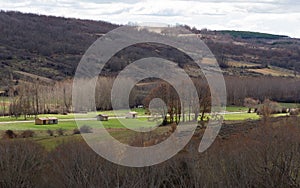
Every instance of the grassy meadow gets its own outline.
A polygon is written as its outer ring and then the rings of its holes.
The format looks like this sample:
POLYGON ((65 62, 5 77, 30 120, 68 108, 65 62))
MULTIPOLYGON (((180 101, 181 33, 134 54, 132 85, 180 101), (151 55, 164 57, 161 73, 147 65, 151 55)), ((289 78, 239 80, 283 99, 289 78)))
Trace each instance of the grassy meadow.
MULTIPOLYGON (((79 134, 73 134, 75 129, 78 129, 82 126, 86 125, 93 129, 101 129, 106 128, 114 137, 125 140, 131 137, 132 132, 128 129, 156 128, 160 122, 158 121, 148 121, 148 119, 145 115, 145 109, 139 108, 131 110, 138 112, 138 119, 128 119, 122 118, 120 122, 115 116, 114 111, 99 111, 98 114, 106 114, 110 116, 110 120, 101 122, 96 120, 95 113, 79 114, 69 114, 65 115, 59 114, 41 114, 37 117, 56 117, 60 120, 58 124, 50 125, 35 125, 33 116, 29 118, 25 121, 23 117, 16 118, 12 117, 0 117, 0 133, 4 134, 5 130, 13 130, 17 134, 21 134, 23 131, 28 130, 34 131, 34 137, 27 139, 33 140, 41 144, 48 150, 50 150, 62 143, 67 142, 73 139, 83 139, 79 134), (64 132, 64 135, 59 135, 57 131, 61 128, 64 132), (50 136, 48 132, 49 130, 53 132, 53 136, 50 136), (78 119, 76 123, 75 119, 75 115, 78 119), (122 122, 126 124, 126 128, 122 123, 122 122)), ((234 121, 257 120, 261 118, 260 116, 255 113, 247 113, 248 109, 247 107, 235 106, 228 106, 225 110, 229 113, 224 115, 224 121, 234 121)), ((282 103, 281 106, 292 108, 298 106, 298 104, 292 104, 282 103)), ((117 111, 118 116, 126 116, 126 109, 117 111)), ((169 125, 165 127, 159 127, 155 130, 164 130, 169 129, 169 125)), ((273 117, 282 116, 286 116, 286 114, 277 114, 273 117)))

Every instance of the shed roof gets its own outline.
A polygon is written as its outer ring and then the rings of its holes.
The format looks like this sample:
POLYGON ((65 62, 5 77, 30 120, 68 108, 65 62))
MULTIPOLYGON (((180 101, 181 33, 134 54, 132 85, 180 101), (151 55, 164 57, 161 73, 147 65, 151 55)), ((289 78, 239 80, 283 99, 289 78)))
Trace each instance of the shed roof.
POLYGON ((108 117, 108 115, 104 114, 100 114, 97 116, 108 117))
POLYGON ((53 117, 40 117, 36 119, 43 120, 57 120, 59 118, 53 117))

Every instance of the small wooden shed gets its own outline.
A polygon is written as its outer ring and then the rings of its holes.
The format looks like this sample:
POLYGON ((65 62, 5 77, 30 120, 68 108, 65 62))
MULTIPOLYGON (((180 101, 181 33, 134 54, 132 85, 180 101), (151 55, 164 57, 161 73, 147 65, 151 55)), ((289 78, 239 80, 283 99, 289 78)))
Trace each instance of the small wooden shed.
POLYGON ((54 124, 58 124, 58 119, 55 117, 48 117, 44 118, 36 118, 35 120, 35 124, 38 125, 45 125, 54 124))
POLYGON ((108 117, 110 116, 104 114, 100 114, 97 116, 97 120, 100 121, 108 121, 108 117))
POLYGON ((136 119, 137 118, 137 114, 139 113, 133 111, 128 113, 126 118, 131 119, 136 119))
POLYGON ((4 96, 6 92, 5 91, 1 91, 0 89, 0 96, 4 96))

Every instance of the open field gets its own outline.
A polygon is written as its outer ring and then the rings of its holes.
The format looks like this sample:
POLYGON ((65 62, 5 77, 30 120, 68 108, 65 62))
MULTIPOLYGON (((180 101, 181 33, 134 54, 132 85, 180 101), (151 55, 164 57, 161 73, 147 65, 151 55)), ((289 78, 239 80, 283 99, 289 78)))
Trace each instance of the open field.
POLYGON ((50 129, 51 130, 55 130, 61 128, 69 130, 74 129, 76 126, 76 124, 74 120, 73 121, 61 122, 59 124, 55 125, 35 125, 34 122, 29 122, 5 123, 1 123, 0 126, 0 130, 35 130, 33 131, 42 130, 46 130, 50 129))
MULTIPOLYGON (((74 119, 76 115, 76 118, 95 118, 95 113, 80 113, 72 114, 74 113, 70 113, 66 115, 60 114, 39 114, 38 117, 55 117, 59 119, 74 119)), ((6 117, 0 116, 0 122, 13 121, 24 121, 24 117, 22 116, 17 118, 13 117, 5 116, 6 117)), ((97 114, 105 114, 111 117, 115 117, 116 116, 113 110, 110 111, 98 111, 97 114)), ((145 110, 141 108, 135 108, 131 110, 134 111, 138 113, 138 116, 142 116, 145 115, 145 110)), ((126 115, 128 111, 124 110, 118 110, 117 113, 118 116, 126 116, 126 115)), ((29 117, 28 116, 27 120, 32 120, 32 121, 36 118, 33 116, 29 117)))
MULTIPOLYGON (((26 130, 30 130, 34 131, 35 136, 31 138, 27 138, 24 140, 32 140, 40 144, 49 151, 55 148, 59 145, 70 141, 79 140, 83 140, 80 134, 74 134, 73 130, 83 125, 87 125, 92 128, 92 132, 95 129, 102 129, 104 126, 109 133, 114 137, 120 141, 124 143, 129 143, 136 135, 136 133, 126 128, 116 119, 112 119, 102 124, 98 121, 85 121, 79 122, 79 125, 77 126, 75 121, 70 121, 62 122, 57 125, 35 125, 31 122, 25 123, 0 124, 0 133, 3 134, 5 130, 13 130, 16 134, 20 134, 26 130), (58 135, 57 130, 61 128, 64 130, 64 135, 58 135), (49 136, 46 130, 53 130, 53 136, 49 136)), ((225 122, 222 127, 219 137, 226 138, 232 134, 236 134, 236 132, 247 132, 247 130, 252 128, 261 124, 260 117, 255 114, 242 113, 240 114, 225 114, 225 122)), ((146 127, 147 123, 146 118, 142 118, 138 119, 123 119, 130 126, 127 128, 140 128, 140 122, 144 121, 143 127, 146 127)), ((295 117, 286 119, 286 114, 278 114, 273 116, 275 119, 271 121, 274 126, 282 126, 282 122, 292 121, 295 117), (277 121, 276 117, 280 118, 277 121)), ((161 134, 170 130, 172 128, 169 126, 164 126, 155 128, 155 132, 161 134)), ((148 126, 153 126, 153 122, 152 124, 148 124, 148 126)), ((206 129, 201 129, 202 133, 206 129)), ((20 139, 22 140, 24 138, 17 138, 20 139)))
POLYGON ((247 112, 248 110, 248 108, 247 107, 237 106, 227 106, 226 109, 226 111, 231 112, 247 112))
POLYGON ((265 75, 278 76, 293 77, 294 77, 293 73, 292 73, 288 71, 283 71, 283 69, 278 69, 268 68, 265 68, 261 69, 250 69, 248 70, 254 72, 259 73, 265 75))
MULTIPOLYGON (((31 122, 22 123, 0 124, 0 133, 3 134, 5 130, 13 130, 16 134, 20 134, 26 130, 30 130, 34 131, 34 137, 29 139, 37 142, 44 146, 47 150, 51 150, 60 144, 66 142, 73 140, 82 139, 80 135, 74 134, 73 130, 79 128, 84 125, 86 125, 92 128, 92 130, 99 129, 103 129, 104 127, 110 132, 112 136, 123 142, 127 141, 134 136, 135 132, 128 129, 128 128, 133 129, 135 128, 150 127, 157 127, 156 132, 162 132, 169 129, 169 126, 159 127, 153 122, 148 122, 146 118, 141 118, 137 119, 121 119, 129 126, 127 128, 122 125, 121 122, 116 119, 112 119, 108 121, 101 122, 93 120, 83 121, 79 121, 77 126, 76 121, 70 121, 62 122, 57 125, 35 125, 31 122), (64 135, 58 135, 57 130, 62 129, 64 130, 64 135), (53 136, 49 136, 47 132, 49 130, 53 130, 53 136), (143 126, 140 125, 142 121, 143 126)), ((17 139, 23 139, 22 137, 17 139)))
MULTIPOLYGON (((49 129, 54 130, 60 128, 64 129, 69 130, 73 129, 77 127, 75 121, 75 114, 70 114, 66 115, 56 114, 41 114, 37 117, 56 117, 60 120, 58 125, 34 125, 34 116, 28 118, 26 122, 22 116, 17 119, 13 117, 0 117, 0 130, 5 130, 9 129, 14 130, 28 130, 26 129, 35 130, 47 130, 49 129)), ((261 117, 255 113, 247 113, 248 108, 246 107, 232 106, 228 106, 225 110, 229 113, 224 115, 225 121, 239 121, 251 119, 256 120, 261 117)), ((141 123, 145 126, 152 126, 154 122, 148 122, 145 116, 145 110, 141 108, 137 108, 132 110, 138 112, 138 116, 140 116, 138 120, 128 119, 123 120, 130 124, 134 127, 138 127, 141 123)), ((115 120, 115 115, 113 111, 99 111, 98 114, 108 114, 111 118, 107 121, 101 123, 107 128, 123 128, 120 122, 116 118, 115 120)), ((76 118, 80 119, 81 117, 85 120, 84 123, 88 122, 89 126, 96 127, 101 124, 97 121, 95 121, 95 113, 88 113, 86 114, 76 114, 76 118), (89 117, 90 119, 84 119, 89 117)), ((280 103, 281 106, 289 108, 294 108, 298 106, 298 104, 290 103, 280 103)), ((120 117, 126 116, 126 110, 120 110, 117 112, 120 117)), ((278 114, 275 116, 284 116, 287 114, 278 114)))
MULTIPOLYGON (((33 116, 26 121, 21 117, 17 119, 10 117, 0 117, 0 134, 3 134, 7 130, 13 130, 16 134, 20 134, 26 130, 31 130, 35 133, 34 137, 28 139, 36 142, 42 145, 47 150, 52 150, 63 143, 75 140, 82 140, 81 135, 74 135, 74 129, 77 129, 84 125, 86 125, 92 128, 92 130, 106 128, 110 133, 112 135, 119 140, 125 142, 129 142, 135 136, 132 131, 127 128, 133 129, 145 127, 157 127, 159 122, 150 122, 146 116, 145 118, 145 109, 141 108, 136 108, 131 110, 138 112, 138 119, 126 119, 122 118, 122 121, 125 122, 128 127, 124 127, 120 121, 115 116, 114 111, 99 111, 98 114, 105 114, 110 116, 109 121, 101 121, 103 122, 96 121, 95 113, 69 114, 65 115, 59 114, 41 114, 37 117, 57 117, 59 120, 59 124, 55 125, 35 125, 33 116), (59 129, 64 129, 64 135, 60 137, 57 131, 59 129), (49 136, 47 132, 49 130, 53 130, 53 136, 49 136), (80 119, 76 123, 74 119, 75 117, 80 119)), ((255 113, 247 113, 248 109, 247 107, 237 106, 228 106, 226 109, 227 112, 224 116, 225 122, 237 122, 256 121, 260 119, 261 117, 255 113)), ((290 103, 280 103, 281 107, 293 108, 298 107, 300 104, 290 103)), ((163 126, 155 129, 155 131, 161 132, 165 132, 169 130, 171 126, 163 126)), ((127 112, 126 110, 118 110, 117 113, 118 117, 126 116, 127 112)), ((285 116, 288 114, 277 114, 272 117, 285 116)))
MULTIPOLYGON (((55 125, 35 125, 34 122, 5 122, 0 123, 0 130, 9 130, 7 129, 16 130, 55 130, 61 128, 68 130, 72 130, 77 127, 76 122, 73 120, 67 120, 65 121, 60 121, 59 124, 55 125)), ((94 120, 92 120, 76 121, 80 123, 79 124, 78 126, 87 125, 92 127, 93 128, 97 128, 102 127, 114 129, 120 129, 125 128, 118 119, 110 119, 109 121, 105 121, 101 122, 94 120)), ((235 121, 252 120, 256 120, 260 119, 260 116, 255 113, 235 113, 231 114, 226 114, 224 115, 225 121, 235 121)), ((155 122, 151 122, 147 121, 147 118, 140 118, 136 119, 122 119, 126 124, 130 125, 130 128, 136 128, 143 127, 156 126, 155 122), (143 126, 140 125, 142 124, 143 126)), ((281 114, 271 115, 275 117, 281 116, 285 116, 288 114, 283 113, 281 114)))
POLYGON ((234 61, 228 61, 228 65, 231 67, 250 67, 248 68, 259 66, 259 64, 252 63, 248 62, 234 61))
POLYGON ((279 103, 280 106, 288 108, 299 108, 300 104, 298 103, 279 103))
POLYGON ((251 120, 256 120, 260 118, 260 116, 255 113, 238 113, 234 114, 226 114, 224 115, 225 121, 236 121, 251 120))

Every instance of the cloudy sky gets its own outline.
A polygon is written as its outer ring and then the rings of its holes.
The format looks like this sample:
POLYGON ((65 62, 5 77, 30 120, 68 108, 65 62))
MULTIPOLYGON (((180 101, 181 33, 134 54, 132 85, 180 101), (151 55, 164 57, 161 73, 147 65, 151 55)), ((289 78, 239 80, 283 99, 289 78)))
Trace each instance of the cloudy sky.
POLYGON ((235 30, 246 30, 271 33, 288 35, 288 36, 300 38, 300 1, 294 0, 230 0, 226 1, 216 0, 205 0, 201 1, 191 0, 119 0, 112 1, 106 0, 13 0, 0 0, 0 9, 5 10, 15 10, 25 12, 86 19, 101 20, 122 24, 126 24, 129 22, 135 22, 139 23, 146 22, 156 22, 176 25, 178 23, 197 27, 198 29, 205 28, 216 30, 224 29, 235 30))

